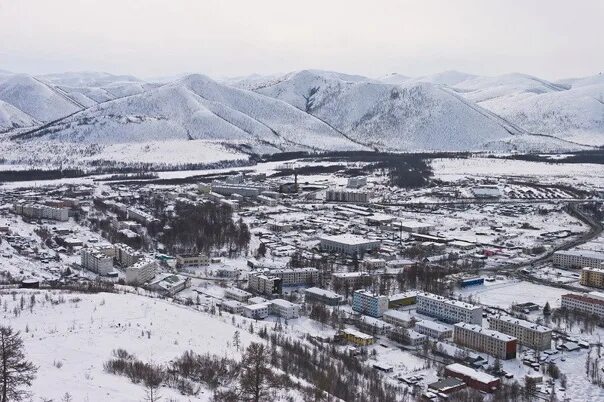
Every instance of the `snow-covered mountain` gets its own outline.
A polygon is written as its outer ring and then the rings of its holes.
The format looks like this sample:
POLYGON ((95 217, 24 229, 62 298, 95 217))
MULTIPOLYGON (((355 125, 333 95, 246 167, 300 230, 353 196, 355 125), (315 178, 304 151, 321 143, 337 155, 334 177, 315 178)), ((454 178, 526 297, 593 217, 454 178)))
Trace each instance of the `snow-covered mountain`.
POLYGON ((0 83, 0 100, 10 104, 37 120, 41 122, 46 122, 58 119, 81 110, 84 106, 80 103, 59 89, 49 85, 34 77, 22 74, 12 75, 0 83))
POLYGON ((521 74, 509 74, 496 77, 479 77, 458 83, 453 88, 466 98, 532 133, 553 135, 560 138, 587 144, 604 145, 604 75, 599 75, 578 79, 567 80, 554 83, 532 76, 521 74))
POLYGON ((387 84, 377 81, 355 78, 351 80, 342 75, 306 70, 289 75, 275 84, 255 89, 260 93, 286 102, 326 122, 349 137, 381 149, 408 150, 477 150, 485 143, 499 140, 512 135, 524 134, 521 130, 438 85, 422 82, 403 83, 399 85, 387 84))
POLYGON ((103 103, 88 109, 47 127, 35 134, 52 140, 102 144, 173 140, 216 140, 247 144, 260 151, 269 152, 298 149, 337 150, 367 149, 344 136, 323 122, 306 113, 301 111, 282 101, 251 92, 223 85, 201 75, 190 75, 179 81, 139 94, 103 103))
POLYGON ((0 133, 9 131, 13 129, 25 127, 30 127, 34 126, 38 124, 33 118, 10 104, 1 100, 0 101, 0 133))

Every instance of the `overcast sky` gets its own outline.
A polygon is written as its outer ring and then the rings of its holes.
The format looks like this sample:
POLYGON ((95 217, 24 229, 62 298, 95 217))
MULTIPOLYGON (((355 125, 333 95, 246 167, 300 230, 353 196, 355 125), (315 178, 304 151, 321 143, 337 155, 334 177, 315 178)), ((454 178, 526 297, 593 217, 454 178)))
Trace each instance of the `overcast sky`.
POLYGON ((416 76, 451 70, 490 75, 512 72, 523 72, 549 79, 596 74, 604 70, 604 0, 366 0, 0 0, 0 69, 37 74, 50 72, 96 70, 118 73, 128 73, 144 77, 170 75, 185 72, 197 72, 215 76, 229 76, 283 72, 308 68, 323 69, 377 76, 392 72, 416 76))

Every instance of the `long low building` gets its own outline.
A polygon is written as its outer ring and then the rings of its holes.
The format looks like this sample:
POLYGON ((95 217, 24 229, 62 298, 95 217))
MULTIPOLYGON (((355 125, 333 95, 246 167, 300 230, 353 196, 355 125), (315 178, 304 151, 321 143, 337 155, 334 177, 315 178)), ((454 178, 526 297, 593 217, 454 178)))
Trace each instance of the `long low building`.
POLYGON ((308 303, 320 303, 332 306, 336 306, 341 304, 345 301, 343 297, 337 293, 324 289, 316 287, 305 289, 305 301, 308 303))
POLYGON ((340 234, 342 235, 327 236, 320 238, 320 246, 322 250, 332 252, 342 253, 352 255, 356 254, 360 256, 366 252, 376 250, 380 248, 381 242, 378 240, 372 240, 350 234, 340 234))
POLYGON ((37 219, 49 219, 61 221, 67 221, 69 218, 69 208, 59 207, 54 207, 41 204, 20 203, 16 203, 13 205, 13 209, 17 214, 37 219))
POLYGON ((506 360, 515 358, 517 350, 517 338, 508 335, 497 331, 483 328, 479 325, 466 323, 458 323, 454 325, 453 336, 453 340, 457 345, 467 347, 480 352, 486 353, 497 358, 506 360))
POLYGON ((427 336, 433 338, 443 340, 441 339, 450 338, 453 334, 453 329, 449 326, 432 321, 426 320, 422 320, 415 323, 414 330, 419 333, 427 336))
POLYGON ((445 375, 449 377, 455 377, 465 382, 470 387, 485 392, 493 392, 498 389, 501 383, 500 379, 483 372, 478 371, 472 368, 456 363, 457 364, 452 364, 445 367, 445 375))
POLYGON ((561 307, 571 310, 582 312, 587 314, 596 315, 600 317, 604 317, 604 293, 598 292, 592 292, 586 295, 584 294, 566 294, 561 296, 561 307))
POLYGON ((480 325, 482 322, 482 315, 483 311, 482 307, 429 293, 421 293, 417 295, 417 313, 423 314, 437 318, 449 323, 465 322, 480 325))
POLYGON ((491 329, 510 335, 517 338, 520 344, 537 350, 546 350, 551 349, 552 331, 550 328, 527 321, 508 316, 500 316, 502 315, 489 318, 489 325, 491 329))
POLYGON ((556 251, 553 255, 552 259, 554 265, 565 268, 582 268, 587 267, 598 268, 602 268, 604 263, 604 252, 591 251, 587 250, 566 250, 562 251, 556 251))

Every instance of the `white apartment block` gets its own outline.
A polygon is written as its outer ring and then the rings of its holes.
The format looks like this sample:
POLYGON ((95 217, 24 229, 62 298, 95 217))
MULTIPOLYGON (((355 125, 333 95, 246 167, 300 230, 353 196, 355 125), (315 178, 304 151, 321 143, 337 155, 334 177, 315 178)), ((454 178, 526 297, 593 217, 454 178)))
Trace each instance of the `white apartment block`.
POLYGON ((134 284, 141 285, 153 279, 157 271, 158 267, 157 261, 149 258, 138 261, 125 269, 126 275, 126 284, 134 284))
POLYGON ((412 315, 408 312, 397 310, 387 310, 383 313, 382 320, 392 325, 400 327, 408 328, 412 327, 415 320, 412 315))
POLYGON ((374 317, 382 317, 385 311, 388 310, 388 297, 386 296, 375 294, 371 292, 363 290, 358 290, 353 293, 352 309, 356 312, 374 317))
POLYGON ((128 245, 121 243, 119 243, 114 245, 115 252, 114 257, 121 267, 125 268, 135 264, 142 258, 142 254, 128 245))
POLYGON ((585 250, 567 250, 563 251, 556 251, 553 255, 553 264, 565 268, 585 268, 583 267, 602 268, 604 265, 604 252, 591 251, 585 250))
POLYGON ((243 306, 241 312, 242 315, 248 318, 255 319, 262 319, 266 318, 269 314, 269 303, 262 303, 247 305, 243 306))
POLYGON ((482 321, 482 315, 483 311, 482 307, 432 294, 430 293, 419 293, 417 296, 417 313, 434 317, 449 323, 465 322, 473 324, 481 325, 482 321))
POLYGON ((427 320, 423 320, 416 322, 414 330, 419 333, 427 336, 431 338, 438 339, 442 340, 443 339, 452 337, 453 331, 451 327, 435 322, 427 320))
POLYGON ((234 314, 241 314, 244 306, 244 304, 240 302, 233 300, 226 300, 221 302, 221 309, 234 314))
POLYGON ((81 254, 81 265, 86 269, 101 275, 106 275, 113 271, 113 256, 108 255, 99 248, 92 248, 90 249, 82 249, 81 254))
POLYGON ((470 348, 477 351, 488 354, 494 357, 502 359, 513 359, 516 357, 517 345, 518 342, 516 338, 500 332, 484 328, 479 325, 464 323, 458 323, 454 325, 453 338, 454 342, 458 345, 470 348))
POLYGON ((519 319, 509 316, 500 316, 489 318, 489 325, 491 329, 510 335, 517 338, 519 343, 525 346, 538 350, 547 350, 551 348, 551 339, 552 331, 550 328, 543 326, 524 320, 519 319))
POLYGON ((596 315, 600 317, 604 317, 604 293, 598 292, 591 292, 587 295, 581 294, 566 294, 561 296, 561 307, 571 310, 578 311, 589 314, 596 315))
POLYGON ((283 299, 275 299, 270 301, 270 312, 275 315, 276 315, 285 319, 292 319, 300 317, 300 306, 283 299))
POLYGON ((208 266, 210 265, 210 259, 208 255, 202 254, 176 254, 177 265, 180 267, 208 266))
POLYGON ((252 295, 251 293, 241 289, 233 287, 228 287, 230 288, 225 289, 225 297, 241 302, 247 302, 250 297, 251 299, 252 295))
POLYGON ((69 218, 69 208, 57 207, 53 207, 45 205, 39 204, 19 203, 15 203, 13 206, 15 213, 32 218, 39 219, 48 219, 62 221, 67 221, 69 218))
POLYGON ((293 268, 289 269, 278 269, 270 271, 270 275, 280 278, 282 286, 288 286, 311 285, 317 283, 319 279, 319 271, 315 268, 293 268))

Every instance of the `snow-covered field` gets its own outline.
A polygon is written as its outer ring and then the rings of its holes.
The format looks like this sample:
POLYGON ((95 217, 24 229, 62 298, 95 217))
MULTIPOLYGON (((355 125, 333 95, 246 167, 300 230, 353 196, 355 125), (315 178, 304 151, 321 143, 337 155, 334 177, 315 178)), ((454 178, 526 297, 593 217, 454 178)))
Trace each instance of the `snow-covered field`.
MULTIPOLYGON (((243 347, 261 339, 247 332, 248 324, 238 328, 231 323, 230 317, 219 317, 161 300, 130 294, 74 294, 55 291, 17 291, 14 298, 9 290, 1 294, 3 324, 7 324, 22 332, 28 357, 39 367, 38 375, 31 389, 37 401, 42 397, 58 400, 68 391, 76 401, 104 401, 137 402, 143 400, 145 395, 144 387, 130 382, 127 378, 105 373, 103 369, 104 362, 110 359, 114 349, 123 348, 144 362, 166 363, 189 350, 199 353, 208 353, 239 359, 240 354, 232 344, 233 334, 239 329, 243 347), (25 300, 25 308, 16 317, 13 312, 14 307, 19 306, 21 295, 25 300), (32 294, 36 300, 31 312, 29 307, 32 294)), ((185 397, 170 389, 162 389, 161 393, 166 399, 173 398, 178 401, 208 401, 210 396, 207 391, 197 397, 185 397)))
POLYGON ((568 290, 562 289, 520 281, 509 281, 498 281, 491 283, 485 282, 485 285, 473 286, 459 291, 460 294, 466 297, 470 295, 479 302, 486 305, 509 309, 512 304, 516 304, 528 302, 532 302, 543 306, 548 301, 553 309, 555 307, 560 307, 561 299, 561 295, 569 293, 568 290))

